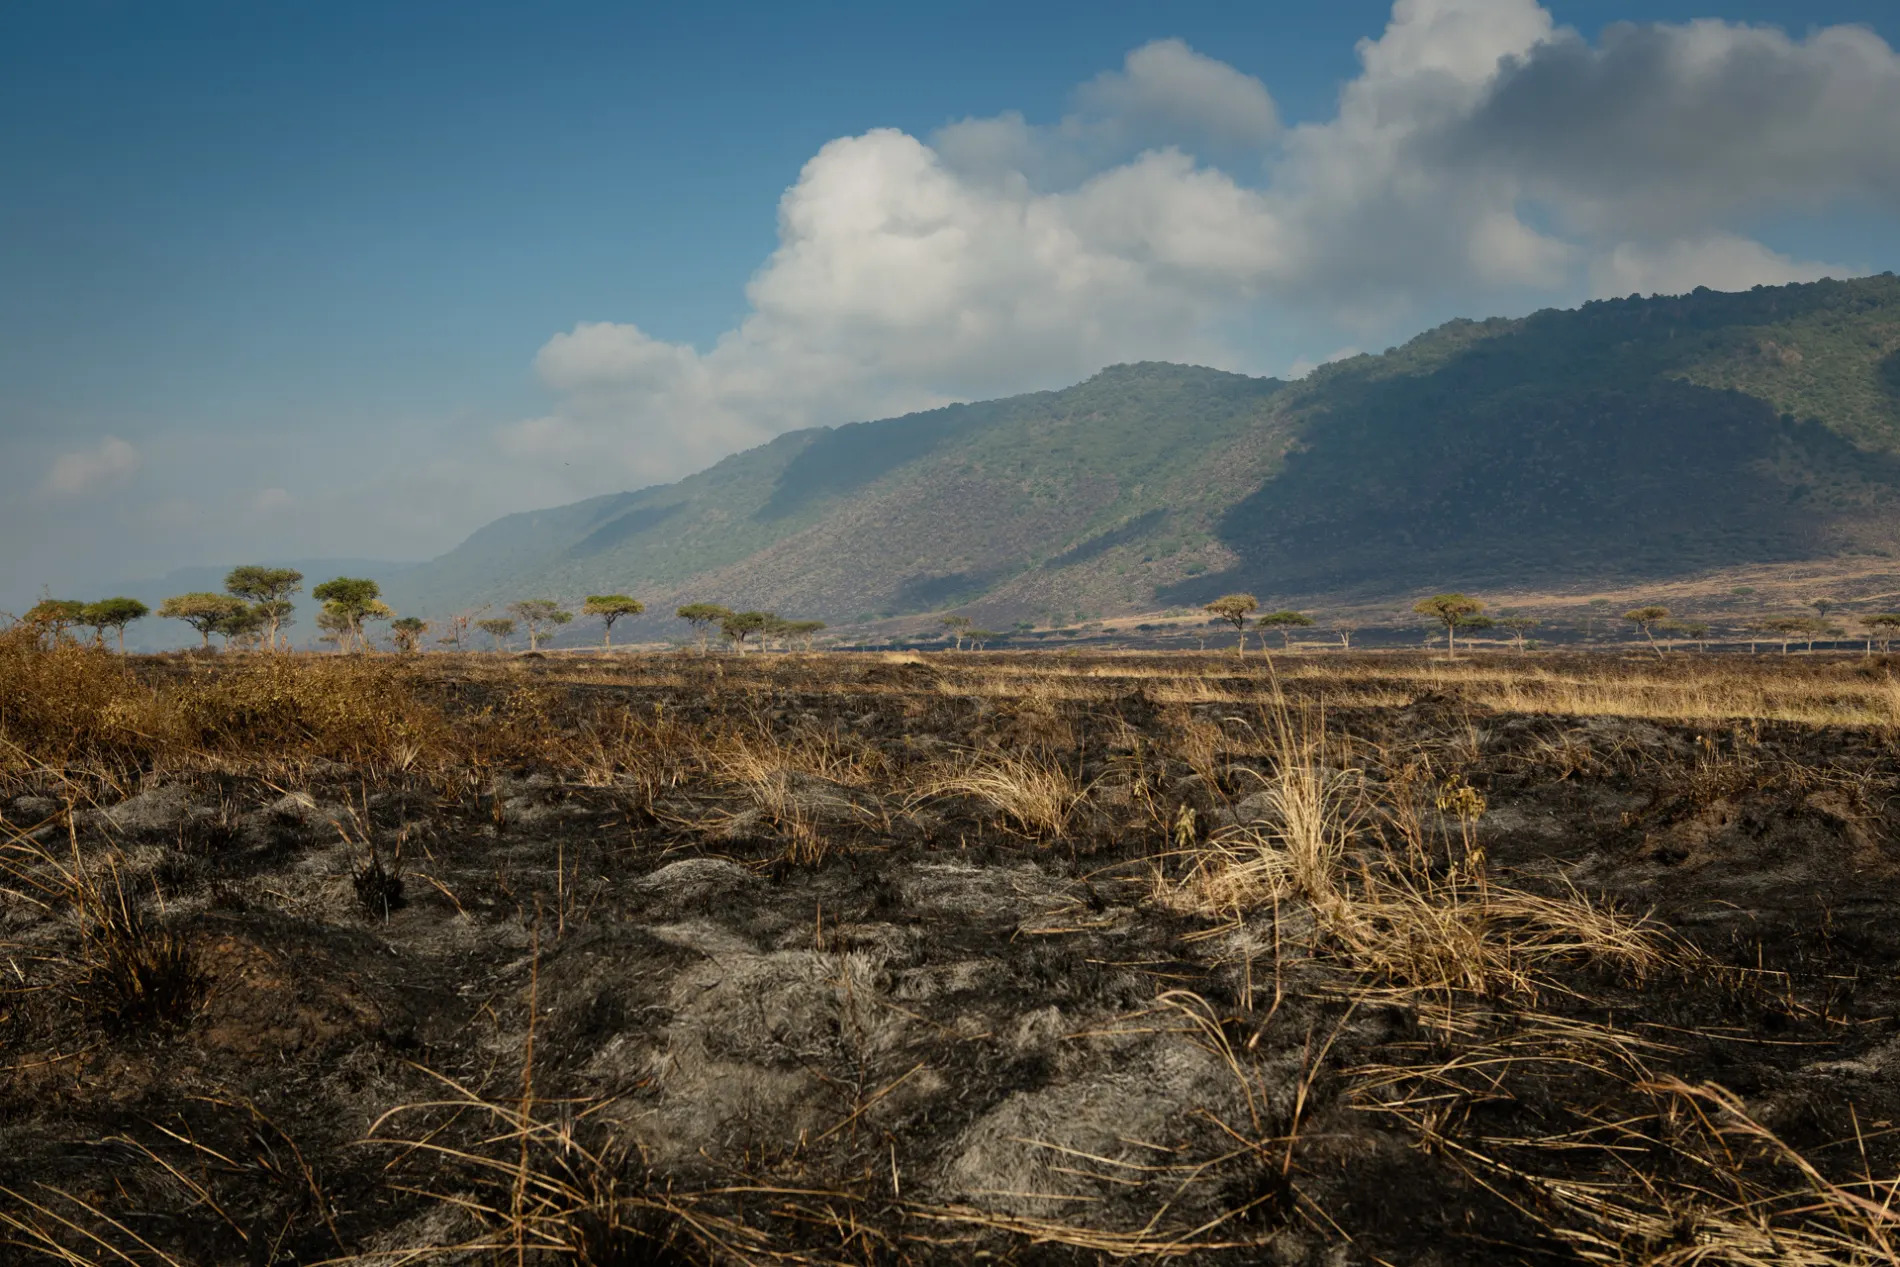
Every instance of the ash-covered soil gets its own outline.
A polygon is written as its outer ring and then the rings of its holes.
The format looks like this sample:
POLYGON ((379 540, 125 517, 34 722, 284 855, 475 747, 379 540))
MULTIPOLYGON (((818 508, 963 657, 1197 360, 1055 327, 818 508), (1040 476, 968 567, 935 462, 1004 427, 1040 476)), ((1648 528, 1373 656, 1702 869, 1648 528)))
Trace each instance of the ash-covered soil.
POLYGON ((508 759, 435 762, 425 749, 362 764, 183 759, 116 783, 46 769, 15 779, 0 878, 0 1258, 191 1265, 409 1261, 1060 1263, 1181 1257, 1281 1264, 1772 1261, 1743 1256, 1740 1221, 1803 1235, 1848 1218, 1806 1212, 1824 1186, 1883 1199, 1866 1181, 1900 1174, 1900 747, 1890 730, 1505 714, 1431 693, 1385 707, 1333 703, 1306 685, 1277 704, 1264 667, 1152 659, 671 657, 434 671, 428 689, 449 714, 552 737, 508 759), (1296 827, 1279 778, 1292 734, 1327 736, 1308 754, 1347 844, 1337 861, 1339 904, 1407 853, 1405 880, 1435 904, 1480 904, 1502 892, 1574 903, 1650 940, 1648 959, 1565 941, 1507 903, 1460 926, 1507 969, 1429 980, 1417 969, 1423 937, 1371 907, 1342 906, 1297 882, 1245 890, 1207 884, 1211 859, 1280 850, 1296 827), (116 903, 141 943, 175 948, 132 1003, 103 969, 98 905, 74 904, 72 877, 116 903), (986 793, 968 775, 1054 771, 1054 813, 986 793))

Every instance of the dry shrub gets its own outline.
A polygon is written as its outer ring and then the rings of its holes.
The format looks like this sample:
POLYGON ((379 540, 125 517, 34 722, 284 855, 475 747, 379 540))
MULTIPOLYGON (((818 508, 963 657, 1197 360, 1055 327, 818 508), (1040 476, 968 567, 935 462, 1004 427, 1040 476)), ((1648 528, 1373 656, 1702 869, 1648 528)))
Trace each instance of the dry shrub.
POLYGON ((95 646, 65 640, 47 647, 31 626, 19 625, 0 631, 0 734, 16 764, 37 762, 57 768, 95 760, 136 761, 178 735, 176 721, 155 690, 138 680, 123 658, 95 646))
POLYGON ((1055 762, 1024 754, 969 754, 959 762, 928 775, 913 795, 913 802, 951 796, 968 796, 1000 813, 1021 832, 1033 838, 1046 840, 1061 836, 1087 791, 1077 779, 1055 762))
POLYGON ((414 676, 394 662, 360 657, 259 656, 196 678, 177 689, 176 706, 197 746, 209 752, 248 755, 260 753, 313 756, 369 766, 407 768, 429 751, 439 756, 450 735, 442 713, 417 695, 414 676))
POLYGON ((78 944, 69 961, 71 994, 95 1020, 115 1032, 131 1034, 165 1029, 188 1021, 202 997, 206 980, 190 943, 152 916, 124 874, 122 858, 115 852, 89 865, 79 854, 76 835, 71 860, 63 859, 30 836, 16 834, 0 851, 0 877, 8 882, 0 891, 52 914, 65 910, 77 925, 78 944))
POLYGON ((1276 698, 1262 727, 1274 751, 1273 773, 1262 776, 1266 800, 1265 825, 1215 833, 1170 895, 1177 902, 1229 915, 1296 898, 1310 904, 1324 929, 1355 969, 1389 985, 1398 994, 1513 996, 1532 1000, 1554 983, 1553 969, 1590 960, 1613 965, 1639 978, 1660 969, 1674 953, 1657 931, 1572 889, 1551 897, 1493 882, 1472 828, 1485 809, 1482 795, 1457 777, 1436 788, 1435 807, 1461 824, 1461 842, 1444 842, 1455 855, 1448 866, 1438 861, 1412 797, 1421 781, 1419 768, 1392 782, 1393 805, 1375 806, 1362 773, 1316 711, 1297 714, 1276 698), (1370 829, 1378 817, 1402 830, 1404 849, 1388 851, 1370 829))
POLYGON ((627 1183, 631 1158, 604 1132, 598 1142, 583 1140, 583 1124, 570 1114, 543 1120, 531 1095, 514 1104, 485 1098, 457 1083, 443 1079, 450 1093, 444 1100, 399 1106, 372 1125, 367 1142, 396 1151, 391 1170, 412 1161, 423 1186, 409 1189, 462 1210, 480 1230, 455 1244, 414 1248, 401 1261, 466 1260, 474 1253, 513 1263, 571 1263, 583 1267, 614 1267, 631 1262, 683 1267, 702 1260, 673 1203, 627 1183), (450 1142, 444 1131, 462 1118, 477 1123, 478 1138, 464 1145, 450 1142), (384 1133, 386 1129, 417 1116, 430 1124, 414 1136, 384 1133))

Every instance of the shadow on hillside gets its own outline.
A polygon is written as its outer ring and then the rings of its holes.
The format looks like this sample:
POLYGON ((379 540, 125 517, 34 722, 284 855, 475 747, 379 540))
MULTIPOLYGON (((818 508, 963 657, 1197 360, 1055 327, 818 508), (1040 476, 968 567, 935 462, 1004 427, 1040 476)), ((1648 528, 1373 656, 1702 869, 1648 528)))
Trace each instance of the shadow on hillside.
POLYGON ((821 434, 786 465, 766 503, 754 515, 759 522, 770 522, 787 517, 821 498, 849 493, 902 466, 926 456, 950 440, 995 420, 995 401, 974 405, 957 405, 894 419, 848 424, 821 434))
POLYGON ((1836 548, 1832 516, 1900 488, 1900 460, 1863 451, 1818 424, 1793 423, 1758 398, 1661 377, 1661 364, 1620 390, 1606 365, 1551 378, 1537 330, 1482 343, 1429 374, 1362 382, 1306 421, 1304 440, 1275 478, 1223 515, 1219 538, 1244 560, 1237 568, 1172 587, 1162 601, 1189 604, 1235 588, 1290 594, 1357 590, 1660 577, 1736 564, 1797 560, 1836 548))
POLYGON ((1887 394, 1896 404, 1900 406, 1900 349, 1896 349, 1879 363, 1877 371, 1879 379, 1887 394))
POLYGON ((1092 559, 1115 547, 1139 539, 1158 527, 1167 516, 1167 510, 1158 508, 1144 513, 1120 525, 1088 539, 1066 551, 1049 559, 1043 566, 1051 569, 1067 567, 1092 559))
POLYGON ((685 508, 686 503, 682 501, 663 505, 637 508, 610 520, 594 530, 568 550, 570 557, 585 558, 604 551, 671 518, 685 508))

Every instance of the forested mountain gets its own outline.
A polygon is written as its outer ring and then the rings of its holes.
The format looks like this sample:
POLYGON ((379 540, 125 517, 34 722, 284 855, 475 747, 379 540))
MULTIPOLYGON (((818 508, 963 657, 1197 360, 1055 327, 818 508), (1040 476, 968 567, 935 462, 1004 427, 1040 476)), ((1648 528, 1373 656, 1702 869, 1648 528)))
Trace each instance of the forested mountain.
POLYGON ((661 610, 691 599, 763 607, 842 623, 958 605, 991 622, 1146 609, 1244 587, 1279 601, 1396 595, 1427 586, 1609 582, 1687 575, 1733 565, 1900 552, 1900 280, 1890 274, 1862 280, 1595 303, 1520 319, 1452 322, 1384 354, 1336 362, 1293 384, 1158 362, 1113 367, 1073 388, 789 435, 677 483, 501 519, 389 587, 400 608, 433 613, 532 595, 574 600, 591 591, 631 591, 661 610))

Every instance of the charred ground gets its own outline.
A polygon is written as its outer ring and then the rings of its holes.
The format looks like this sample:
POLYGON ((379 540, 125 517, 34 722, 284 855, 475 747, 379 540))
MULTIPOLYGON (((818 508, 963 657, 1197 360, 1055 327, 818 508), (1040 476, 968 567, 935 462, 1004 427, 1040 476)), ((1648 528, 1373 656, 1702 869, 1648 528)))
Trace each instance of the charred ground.
POLYGON ((1900 1172, 1898 668, 1881 660, 1280 658, 1108 655, 138 660, 14 640, 0 655, 0 954, 0 1255, 81 1262, 258 1264, 416 1261, 1063 1263, 1122 1257, 1289 1263, 1894 1262, 1887 1181, 1900 1172))

